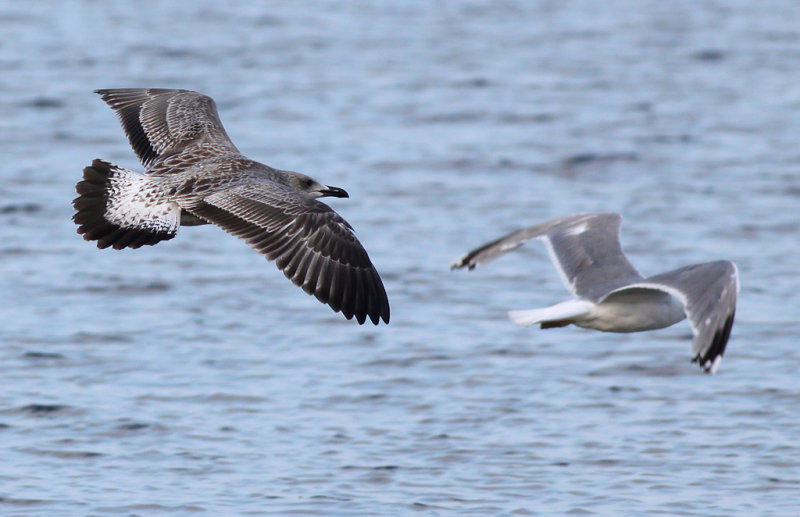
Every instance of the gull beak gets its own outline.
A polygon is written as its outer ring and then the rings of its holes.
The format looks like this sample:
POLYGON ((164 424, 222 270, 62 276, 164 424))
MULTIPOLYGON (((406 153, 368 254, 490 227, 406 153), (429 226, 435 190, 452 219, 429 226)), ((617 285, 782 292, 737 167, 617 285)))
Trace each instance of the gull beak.
POLYGON ((326 189, 321 191, 321 197, 331 197, 348 198, 349 196, 347 192, 341 188, 330 186, 326 186, 326 189))

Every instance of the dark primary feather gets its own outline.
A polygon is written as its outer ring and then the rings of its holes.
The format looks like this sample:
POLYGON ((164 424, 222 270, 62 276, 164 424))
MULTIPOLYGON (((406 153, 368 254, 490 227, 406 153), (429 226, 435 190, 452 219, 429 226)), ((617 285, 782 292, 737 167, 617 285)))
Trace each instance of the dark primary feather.
POLYGON ((716 358, 723 356, 727 345, 735 318, 735 310, 726 317, 723 327, 715 329, 713 337, 709 345, 704 351, 698 352, 692 360, 692 362, 698 363, 706 372, 710 371, 716 358))

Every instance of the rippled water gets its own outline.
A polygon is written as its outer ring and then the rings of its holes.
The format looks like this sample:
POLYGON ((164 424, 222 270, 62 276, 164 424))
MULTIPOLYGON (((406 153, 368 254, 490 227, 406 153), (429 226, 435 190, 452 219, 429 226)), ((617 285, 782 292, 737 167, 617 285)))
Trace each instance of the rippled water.
POLYGON ((17 2, 0 0, 0 265, 0 340, 0 513, 18 515, 307 515, 794 515, 800 512, 800 387, 798 383, 800 136, 800 6, 795 2, 526 1, 478 2, 280 2, 219 5, 214 2, 17 2), (113 113, 91 91, 97 87, 182 86, 215 96, 228 133, 244 153, 274 166, 302 171, 349 191, 352 198, 329 203, 353 224, 384 279, 393 309, 389 327, 358 327, 294 288, 274 266, 216 227, 182 228, 179 237, 149 249, 99 250, 76 235, 70 203, 82 168, 97 156, 140 170, 113 113), (690 331, 686 322, 658 332, 618 335, 568 328, 545 331, 515 328, 505 317, 506 309, 542 306, 567 298, 557 276, 537 242, 474 272, 449 272, 448 263, 465 251, 522 225, 588 209, 623 213, 623 248, 645 274, 724 257, 738 262, 742 285, 736 325, 718 376, 705 376, 690 361, 690 331))

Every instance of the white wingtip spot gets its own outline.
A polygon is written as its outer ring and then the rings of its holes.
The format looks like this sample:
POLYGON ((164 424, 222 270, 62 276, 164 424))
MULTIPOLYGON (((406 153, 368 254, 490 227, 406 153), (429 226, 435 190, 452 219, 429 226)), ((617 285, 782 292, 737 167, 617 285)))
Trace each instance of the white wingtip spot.
POLYGON ((716 373, 720 363, 722 359, 722 355, 718 355, 713 361, 711 366, 709 370, 712 375, 716 373))
POLYGON ((589 227, 585 221, 566 230, 564 233, 570 236, 574 236, 579 235, 587 231, 589 227))
POLYGON ((458 268, 461 265, 463 257, 453 261, 449 264, 449 268, 452 269, 458 268))

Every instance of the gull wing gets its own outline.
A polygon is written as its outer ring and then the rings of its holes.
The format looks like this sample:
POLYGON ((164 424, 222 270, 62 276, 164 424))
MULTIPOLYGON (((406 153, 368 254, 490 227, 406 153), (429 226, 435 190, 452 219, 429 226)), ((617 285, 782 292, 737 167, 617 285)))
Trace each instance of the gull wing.
POLYGON ((692 346, 693 362, 697 362, 706 372, 715 373, 723 356, 733 325, 739 288, 738 273, 735 263, 725 260, 688 266, 650 277, 611 292, 609 296, 627 289, 644 288, 654 289, 669 293, 679 299, 684 304, 684 310, 694 334, 692 346))
POLYGON ((102 89, 96 91, 109 106, 116 111, 124 130, 135 153, 145 167, 150 168, 169 156, 182 155, 186 158, 177 161, 185 165, 201 159, 223 154, 238 153, 237 149, 226 133, 219 117, 215 102, 208 96, 188 90, 149 89, 102 89))
POLYGON ((472 251, 453 262, 451 268, 475 267, 490 261, 518 247, 533 238, 542 239, 547 249, 551 259, 567 289, 576 296, 596 301, 615 288, 644 278, 630 263, 622 252, 619 241, 620 215, 613 213, 585 213, 556 219, 511 233, 472 251))
POLYGON ((263 183, 239 185, 207 195, 198 205, 185 208, 193 214, 219 226, 228 232, 246 241, 250 246, 276 264, 293 283, 350 320, 353 316, 362 324, 368 316, 376 326, 380 319, 389 323, 389 304, 383 284, 366 251, 355 236, 352 227, 340 216, 325 204, 275 183, 264 189, 263 183))

